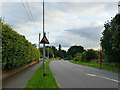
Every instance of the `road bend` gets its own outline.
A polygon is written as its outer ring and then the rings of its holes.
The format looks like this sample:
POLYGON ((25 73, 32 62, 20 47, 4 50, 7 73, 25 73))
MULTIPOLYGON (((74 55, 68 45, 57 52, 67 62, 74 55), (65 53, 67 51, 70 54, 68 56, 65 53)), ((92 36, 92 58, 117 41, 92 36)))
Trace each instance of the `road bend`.
POLYGON ((120 83, 119 79, 118 78, 118 73, 111 71, 104 70, 91 67, 87 66, 80 65, 72 63, 66 60, 52 60, 54 61, 50 62, 50 66, 51 70, 52 71, 57 83, 58 83, 61 88, 118 88, 118 83, 120 83))

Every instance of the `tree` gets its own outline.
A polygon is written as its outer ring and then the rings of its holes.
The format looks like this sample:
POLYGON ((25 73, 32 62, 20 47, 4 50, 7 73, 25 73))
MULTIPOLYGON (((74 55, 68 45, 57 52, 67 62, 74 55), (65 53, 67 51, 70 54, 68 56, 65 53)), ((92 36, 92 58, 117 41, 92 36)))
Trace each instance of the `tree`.
POLYGON ((73 56, 77 53, 82 53, 84 50, 85 52, 84 47, 80 46, 78 46, 74 45, 76 46, 72 46, 68 49, 68 53, 67 51, 68 55, 69 55, 73 57, 75 57, 73 56))
POLYGON ((93 59, 98 59, 99 57, 98 53, 92 49, 87 49, 89 50, 85 51, 86 52, 82 54, 82 59, 87 60, 85 61, 89 61, 93 59))
POLYGON ((55 46, 51 46, 51 50, 52 49, 54 53, 54 56, 56 59, 57 55, 57 50, 55 46))
POLYGON ((61 44, 59 44, 59 51, 61 51, 61 44))
POLYGON ((113 62, 120 63, 120 14, 117 14, 112 20, 105 23, 104 25, 105 29, 102 34, 103 35, 101 39, 101 42, 102 50, 105 54, 107 58, 107 59, 109 62, 113 62))

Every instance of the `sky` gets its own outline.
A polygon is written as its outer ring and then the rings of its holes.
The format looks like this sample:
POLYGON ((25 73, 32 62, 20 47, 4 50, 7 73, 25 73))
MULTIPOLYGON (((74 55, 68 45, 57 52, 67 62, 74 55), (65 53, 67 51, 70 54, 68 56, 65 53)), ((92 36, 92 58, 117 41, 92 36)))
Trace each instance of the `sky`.
MULTIPOLYGON (((45 29, 46 35, 50 43, 49 47, 50 46, 53 46, 58 47, 60 43, 62 47, 62 49, 67 50, 70 46, 75 45, 80 45, 84 47, 86 49, 92 48, 94 49, 98 49, 100 46, 100 39, 102 35, 102 33, 104 29, 104 24, 107 20, 111 20, 118 12, 118 3, 116 2, 76 2, 72 1, 74 2, 45 2, 45 29)), ((0 7, 2 6, 2 10, 0 10, 0 16, 2 16, 7 24, 11 25, 12 28, 20 34, 25 36, 28 41, 34 44, 34 43, 38 45, 39 39, 39 33, 41 33, 41 38, 42 40, 43 28, 42 30, 43 23, 42 18, 43 20, 43 9, 42 2, 29 2, 28 0, 21 0, 24 2, 22 3, 21 1, 17 2, 2 2, 2 5, 0 2, 0 7), (29 17, 33 18, 34 20, 32 21, 29 17), (30 17, 30 12, 33 15, 31 16, 30 17)))

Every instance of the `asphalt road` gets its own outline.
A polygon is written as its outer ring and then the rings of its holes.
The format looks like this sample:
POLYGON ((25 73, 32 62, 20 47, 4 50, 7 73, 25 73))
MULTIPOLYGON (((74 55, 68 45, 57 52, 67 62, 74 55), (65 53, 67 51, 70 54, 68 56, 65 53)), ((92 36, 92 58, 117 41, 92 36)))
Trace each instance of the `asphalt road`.
POLYGON ((30 81, 30 79, 38 68, 39 68, 42 62, 41 62, 39 63, 38 63, 21 71, 11 76, 3 81, 2 82, 2 88, 24 88, 28 81, 29 79, 30 81))
POLYGON ((51 70, 53 73, 56 80, 56 81, 61 88, 118 88, 118 83, 120 83, 119 79, 118 81, 118 73, 110 71, 104 70, 99 69, 86 66, 75 64, 68 61, 62 60, 52 60, 54 61, 50 62, 50 66, 51 70))

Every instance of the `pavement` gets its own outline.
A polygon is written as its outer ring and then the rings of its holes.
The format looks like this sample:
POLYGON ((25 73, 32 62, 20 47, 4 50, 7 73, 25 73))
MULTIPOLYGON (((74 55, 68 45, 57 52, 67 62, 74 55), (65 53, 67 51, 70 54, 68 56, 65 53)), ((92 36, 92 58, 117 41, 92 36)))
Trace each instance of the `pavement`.
MULTIPOLYGON (((54 61, 50 62, 50 66, 51 70, 52 71, 57 83, 58 83, 58 85, 62 88, 118 88, 119 84, 120 86, 120 80, 119 82, 120 78, 118 81, 118 74, 117 72, 109 71, 101 69, 93 68, 94 67, 85 66, 77 64, 72 63, 66 60, 52 60, 54 61)), ((109 89, 111 90, 113 89, 109 89)))
POLYGON ((28 81, 29 79, 30 81, 30 79, 38 68, 39 68, 42 62, 43 61, 40 62, 25 69, 11 76, 3 81, 2 82, 2 88, 24 88, 28 81))

